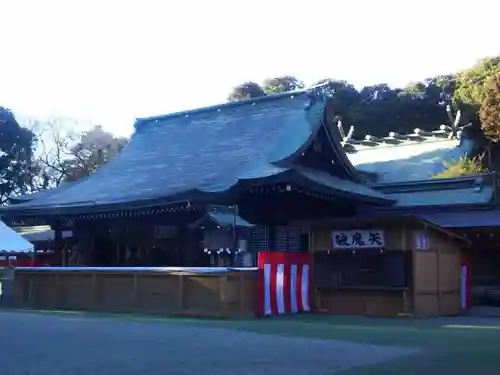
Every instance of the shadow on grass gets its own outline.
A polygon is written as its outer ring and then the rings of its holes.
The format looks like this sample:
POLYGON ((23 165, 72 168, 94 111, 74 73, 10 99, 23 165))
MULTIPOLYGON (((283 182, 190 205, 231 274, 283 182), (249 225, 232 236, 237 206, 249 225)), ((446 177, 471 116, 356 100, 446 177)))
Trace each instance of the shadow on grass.
POLYGON ((500 375, 500 325, 496 319, 459 317, 455 318, 415 319, 410 318, 390 319, 355 317, 336 317, 317 315, 303 315, 241 320, 212 320, 176 317, 150 316, 127 314, 107 314, 80 312, 35 311, 39 313, 62 315, 70 317, 80 317, 129 320, 136 322, 171 324, 181 324, 206 328, 221 328, 239 330, 265 334, 340 340, 363 343, 417 348, 421 349, 420 354, 409 356, 393 362, 348 370, 341 372, 346 375, 401 375, 404 371, 406 375, 468 375, 476 372, 482 375, 500 375))

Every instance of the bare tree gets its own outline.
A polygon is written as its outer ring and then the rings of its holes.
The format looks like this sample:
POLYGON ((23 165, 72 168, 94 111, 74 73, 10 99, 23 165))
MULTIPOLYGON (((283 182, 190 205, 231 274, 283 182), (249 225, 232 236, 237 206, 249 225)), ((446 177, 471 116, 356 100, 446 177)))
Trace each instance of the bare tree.
POLYGON ((82 131, 76 130, 81 127, 73 120, 61 119, 54 119, 37 124, 36 129, 39 147, 38 152, 41 180, 45 181, 50 180, 49 185, 56 186, 66 181, 73 181, 90 174, 119 153, 129 140, 125 138, 115 137, 100 126, 95 126, 88 130, 82 131))
POLYGON ((48 180, 50 185, 58 186, 63 181, 68 178, 70 165, 68 162, 71 157, 71 147, 78 141, 78 133, 74 130, 77 126, 75 121, 59 118, 55 118, 42 122, 38 122, 34 127, 38 140, 38 157, 40 168, 40 172, 44 180, 48 180))

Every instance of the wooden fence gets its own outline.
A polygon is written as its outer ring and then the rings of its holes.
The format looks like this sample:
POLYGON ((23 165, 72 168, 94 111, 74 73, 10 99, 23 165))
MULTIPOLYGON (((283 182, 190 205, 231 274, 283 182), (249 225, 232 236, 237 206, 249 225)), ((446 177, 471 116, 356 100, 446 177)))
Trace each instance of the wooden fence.
POLYGON ((15 306, 23 308, 96 311, 103 312, 120 312, 221 318, 232 317, 246 317, 255 315, 257 279, 257 269, 203 268, 184 269, 166 268, 91 268, 69 267, 65 268, 45 267, 43 268, 19 268, 15 270, 14 291, 15 306))

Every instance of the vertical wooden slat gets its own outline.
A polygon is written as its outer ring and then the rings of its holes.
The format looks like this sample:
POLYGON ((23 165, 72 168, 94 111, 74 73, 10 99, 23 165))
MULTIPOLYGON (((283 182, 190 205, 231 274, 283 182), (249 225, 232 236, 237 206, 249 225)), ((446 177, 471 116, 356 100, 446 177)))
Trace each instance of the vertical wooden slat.
POLYGON ((417 281, 418 283, 417 277, 416 266, 417 258, 416 260, 417 255, 416 250, 412 249, 412 293, 413 296, 412 301, 413 299, 412 313, 416 316, 418 312, 416 311, 417 303, 417 281))
POLYGON ((401 250, 403 251, 407 250, 407 228, 406 223, 403 223, 402 227, 401 236, 401 250))
POLYGON ((314 277, 315 273, 315 253, 316 249, 315 240, 315 232, 313 227, 309 226, 308 227, 309 246, 309 251, 311 254, 312 261, 311 262, 311 272, 313 276, 311 288, 312 288, 311 305, 311 310, 314 312, 320 311, 323 307, 323 304, 321 295, 317 293, 317 289, 314 283, 317 278, 314 277))
POLYGON ((33 304, 33 283, 32 274, 28 274, 28 306, 30 306, 30 308, 33 304))
POLYGON ((408 291, 404 290, 406 291, 403 291, 403 313, 406 314, 410 313, 409 300, 408 295, 408 291))
POLYGON ((92 274, 92 287, 93 305, 93 309, 98 309, 98 307, 100 303, 100 299, 98 281, 97 275, 94 271, 92 274))
POLYGON ((184 275, 180 274, 182 275, 177 276, 179 277, 178 292, 178 304, 179 312, 182 313, 184 309, 184 287, 185 289, 184 280, 184 275))
POLYGON ((228 276, 226 272, 225 274, 217 276, 218 282, 218 290, 220 298, 222 305, 221 307, 223 316, 226 317, 228 316, 229 312, 227 301, 228 300, 227 296, 228 276))
POLYGON ((133 278, 133 287, 132 294, 133 292, 132 298, 133 308, 135 311, 138 307, 139 303, 138 284, 138 277, 139 277, 137 273, 134 273, 133 278))
POLYGON ((239 315, 243 315, 244 313, 244 297, 243 299, 244 293, 245 291, 243 286, 245 281, 244 275, 245 274, 241 272, 239 276, 239 284, 238 288, 239 300, 239 315))
POLYGON ((55 307, 57 308, 61 308, 63 307, 62 294, 62 289, 60 279, 60 275, 59 273, 55 273, 55 291, 56 295, 55 302, 55 307))
MULTIPOLYGON (((440 271, 441 263, 440 265, 441 257, 441 250, 438 241, 434 241, 434 236, 435 234, 433 232, 433 236, 429 236, 433 249, 435 246, 436 258, 436 264, 437 262, 436 269, 437 274, 436 277, 436 281, 437 305, 438 309, 437 313, 439 317, 440 316, 442 312, 442 299, 441 282, 440 278, 441 270, 440 271)), ((427 224, 425 224, 426 231, 426 235, 428 233, 427 230, 427 224)))

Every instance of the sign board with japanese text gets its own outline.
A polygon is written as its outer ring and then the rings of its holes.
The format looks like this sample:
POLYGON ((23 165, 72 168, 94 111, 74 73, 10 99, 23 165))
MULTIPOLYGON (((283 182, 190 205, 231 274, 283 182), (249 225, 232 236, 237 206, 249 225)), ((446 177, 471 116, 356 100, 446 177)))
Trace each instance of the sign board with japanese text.
POLYGON ((381 230, 350 230, 346 231, 333 231, 332 235, 333 249, 363 248, 379 248, 384 247, 385 243, 384 238, 384 232, 381 230))

